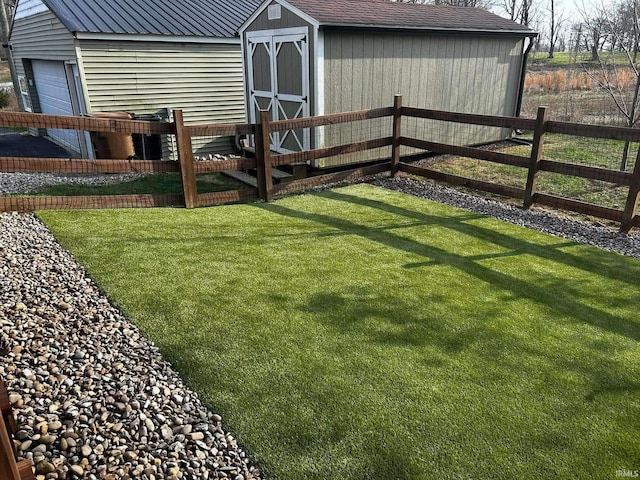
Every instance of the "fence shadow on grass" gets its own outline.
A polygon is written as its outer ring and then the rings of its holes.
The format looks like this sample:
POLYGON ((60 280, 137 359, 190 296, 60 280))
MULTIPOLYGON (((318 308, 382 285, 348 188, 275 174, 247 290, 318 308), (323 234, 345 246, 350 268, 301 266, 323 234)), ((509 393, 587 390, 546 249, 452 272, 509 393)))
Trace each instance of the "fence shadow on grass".
POLYGON ((380 201, 331 190, 314 194, 326 198, 376 209, 431 224, 437 224, 477 238, 482 241, 488 242, 509 250, 509 252, 497 254, 463 257, 470 261, 507 256, 511 256, 517 253, 525 253, 556 262, 578 269, 603 276, 612 280, 626 283, 636 286, 640 277, 640 268, 630 269, 629 264, 625 259, 618 260, 614 254, 594 248, 589 256, 575 255, 560 249, 576 245, 576 242, 564 241, 551 245, 540 245, 507 235, 492 229, 487 228, 477 224, 465 223, 469 220, 488 218, 480 214, 445 217, 439 217, 422 212, 408 209, 380 201))
MULTIPOLYGON (((467 274, 512 294, 516 298, 525 298, 574 319, 578 323, 588 323, 595 327, 636 340, 640 340, 640 325, 630 320, 586 304, 579 301, 570 291, 560 299, 557 293, 559 287, 567 291, 566 285, 540 286, 528 281, 497 271, 478 263, 472 258, 450 252, 442 248, 417 242, 379 228, 372 228, 341 218, 325 214, 304 212, 286 207, 279 204, 257 204, 256 207, 264 209, 273 213, 323 224, 384 245, 392 249, 398 249, 427 258, 429 262, 435 262, 453 266, 467 274)), ((525 249, 531 254, 576 267, 596 275, 602 275, 602 264, 586 261, 588 269, 582 263, 585 259, 551 249, 551 255, 547 249, 515 238, 474 225, 462 223, 456 220, 446 220, 426 214, 409 210, 384 203, 336 192, 324 192, 317 194, 323 197, 382 209, 389 212, 421 219, 427 224, 436 224, 455 225, 457 231, 512 249, 516 248, 525 249)), ((622 275, 623 281, 631 282, 627 275, 622 275)))
MULTIPOLYGON (((392 293, 370 293, 368 288, 355 286, 344 291, 317 292, 310 295, 308 302, 299 308, 302 312, 316 315, 339 332, 343 334, 365 335, 373 343, 400 347, 411 346, 430 346, 448 355, 458 354, 477 342, 489 340, 498 343, 507 341, 506 337, 488 326, 484 320, 495 317, 499 311, 499 306, 486 304, 479 306, 472 312, 474 320, 469 328, 452 330, 448 322, 442 321, 441 312, 424 312, 392 293), (363 330, 362 319, 368 319, 375 323, 380 319, 393 327, 388 329, 383 326, 363 330)), ((445 302, 445 298, 425 291, 420 301, 424 304, 439 304, 445 302)))
MULTIPOLYGON (((521 371, 529 365, 525 357, 533 359, 545 358, 561 376, 570 371, 589 381, 583 400, 593 402, 600 396, 610 394, 634 394, 640 387, 631 371, 613 359, 620 350, 620 342, 612 336, 596 345, 580 342, 580 348, 590 352, 580 363, 570 356, 551 354, 523 341, 521 335, 486 321, 500 316, 501 303, 475 305, 467 313, 472 316, 464 328, 452 329, 447 319, 428 313, 426 317, 415 313, 415 307, 390 292, 373 293, 362 286, 339 292, 319 292, 312 294, 301 310, 319 317, 341 333, 362 335, 373 343, 394 347, 427 346, 434 347, 443 354, 425 358, 423 367, 434 368, 446 367, 450 355, 456 355, 473 349, 473 353, 508 372, 521 371), (389 322, 393 328, 366 328, 364 320, 377 318, 389 322)), ((628 319, 583 303, 579 299, 584 292, 568 290, 566 284, 540 286, 494 270, 477 263, 484 255, 465 257, 440 248, 412 241, 381 228, 369 227, 329 215, 297 211, 277 204, 256 205, 273 213, 310 221, 335 228, 349 235, 359 235, 392 248, 428 257, 427 265, 445 264, 453 266, 506 292, 505 300, 524 298, 540 304, 573 320, 577 326, 585 323, 598 328, 636 341, 640 340, 640 325, 628 319), (559 290, 566 293, 559 299, 559 290)), ((563 261, 593 274, 601 274, 602 263, 597 260, 587 259, 588 268, 579 263, 580 259, 556 249, 575 244, 564 242, 544 247, 501 234, 476 225, 460 224, 468 216, 440 218, 402 208, 332 191, 319 193, 322 197, 379 207, 420 220, 423 225, 438 223, 454 226, 467 235, 476 234, 480 240, 492 239, 519 249, 506 255, 539 252, 554 260, 563 261)), ((420 300, 436 305, 451 300, 431 294, 426 288, 420 300)), ((602 251, 602 262, 614 256, 602 251)), ((627 299, 628 305, 638 300, 627 299)), ((530 368, 535 369, 536 359, 530 368)))

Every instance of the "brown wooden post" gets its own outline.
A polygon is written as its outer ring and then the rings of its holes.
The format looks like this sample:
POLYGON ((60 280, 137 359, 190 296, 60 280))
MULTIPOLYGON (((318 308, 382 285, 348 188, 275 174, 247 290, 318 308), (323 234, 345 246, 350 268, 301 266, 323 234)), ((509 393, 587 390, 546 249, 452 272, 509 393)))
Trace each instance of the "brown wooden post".
POLYGON ((394 95, 393 118, 392 146, 391 165, 391 177, 395 177, 398 171, 398 167, 400 155, 401 118, 402 96, 400 95, 394 95))
POLYGON ((542 157, 543 144, 544 140, 545 128, 546 106, 542 106, 538 108, 529 167, 524 199, 523 209, 529 209, 533 203, 533 198, 536 192, 539 167, 539 163, 542 157))
MULTIPOLYGON (((0 416, 0 479, 5 480, 35 480, 33 473, 31 460, 26 459, 16 463, 15 450, 10 433, 14 433, 18 430, 11 424, 15 425, 15 419, 9 403, 8 412, 5 405, 3 405, 3 410, 0 416)), ((3 382, 0 380, 0 385, 5 392, 3 382)))
POLYGON ((14 480, 36 480, 33 474, 32 463, 30 460, 26 459, 19 462, 15 461, 16 450, 12 441, 12 437, 18 430, 14 415, 4 383, 0 378, 0 479, 14 480))
POLYGON ((5 424, 4 417, 0 414, 0 478, 8 480, 19 480, 20 476, 15 459, 13 451, 13 445, 8 433, 7 428, 5 424))
POLYGON ((174 121, 176 132, 177 152, 181 175, 186 208, 190 209, 198 206, 196 181, 192 148, 191 137, 187 127, 184 126, 183 111, 178 109, 173 111, 174 117, 174 121))
POLYGON ((27 459, 17 462, 17 467, 19 474, 20 480, 36 480, 34 475, 31 461, 27 459))
POLYGON ((255 141, 257 166, 257 180, 259 197, 269 203, 273 198, 272 168, 271 159, 270 126, 269 112, 266 110, 260 110, 260 123, 256 125, 255 141))
POLYGON ((12 407, 10 403, 9 396, 3 381, 0 381, 0 410, 1 414, 4 418, 5 424, 9 433, 14 433, 18 430, 16 421, 12 411, 12 407))
POLYGON ((622 219, 620 231, 627 234, 633 226, 633 220, 638 211, 638 205, 640 198, 640 148, 639 148, 635 164, 632 178, 630 183, 629 190, 622 219))

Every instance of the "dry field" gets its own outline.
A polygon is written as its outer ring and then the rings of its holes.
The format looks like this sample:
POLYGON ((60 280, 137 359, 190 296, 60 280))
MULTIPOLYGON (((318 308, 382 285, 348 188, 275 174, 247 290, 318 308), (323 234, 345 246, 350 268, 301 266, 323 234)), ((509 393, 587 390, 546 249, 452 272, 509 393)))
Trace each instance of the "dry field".
POLYGON ((521 116, 534 117, 539 106, 548 105, 550 117, 555 120, 604 125, 626 125, 626 121, 610 94, 602 88, 599 84, 610 84, 620 102, 627 105, 631 103, 636 82, 636 76, 630 68, 624 67, 600 69, 597 65, 582 63, 544 63, 537 61, 530 67, 525 82, 521 116))

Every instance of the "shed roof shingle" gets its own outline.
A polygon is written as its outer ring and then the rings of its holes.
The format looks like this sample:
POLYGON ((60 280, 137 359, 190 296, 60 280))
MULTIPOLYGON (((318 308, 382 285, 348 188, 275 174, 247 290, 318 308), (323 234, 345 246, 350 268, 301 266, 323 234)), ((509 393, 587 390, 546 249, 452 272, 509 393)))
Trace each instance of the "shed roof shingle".
POLYGON ((233 37, 242 23, 250 16, 260 3, 261 0, 82 0, 42 0, 71 32, 133 34, 150 34, 184 36, 233 37))
POLYGON ((440 5, 393 2, 386 0, 287 0, 285 1, 318 21, 321 25, 398 28, 407 29, 446 30, 496 32, 520 32, 525 35, 535 33, 529 28, 479 8, 459 7, 440 5))

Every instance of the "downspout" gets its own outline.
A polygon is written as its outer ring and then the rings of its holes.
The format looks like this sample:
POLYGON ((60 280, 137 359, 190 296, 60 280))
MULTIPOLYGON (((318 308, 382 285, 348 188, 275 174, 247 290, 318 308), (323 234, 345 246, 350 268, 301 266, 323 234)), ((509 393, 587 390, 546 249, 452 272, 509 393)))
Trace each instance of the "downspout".
POLYGON ((524 92, 525 79, 527 71, 528 56, 534 44, 533 39, 539 34, 535 34, 527 37, 525 37, 529 39, 529 43, 526 48, 523 55, 523 59, 519 88, 516 105, 516 112, 515 116, 519 118, 521 111, 521 106, 523 98, 524 92))

